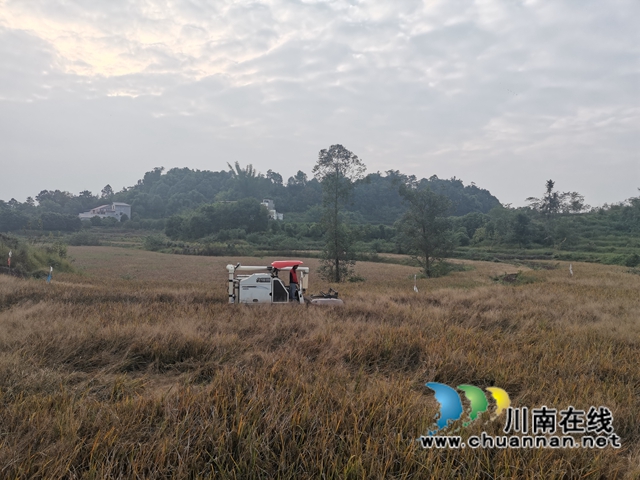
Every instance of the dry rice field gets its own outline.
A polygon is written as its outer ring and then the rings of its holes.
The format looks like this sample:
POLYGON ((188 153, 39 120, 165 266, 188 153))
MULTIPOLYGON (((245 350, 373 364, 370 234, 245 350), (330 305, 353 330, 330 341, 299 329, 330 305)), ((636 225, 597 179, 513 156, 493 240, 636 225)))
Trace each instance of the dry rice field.
MULTIPOLYGON (((465 262, 468 269, 437 279, 418 279, 418 293, 413 291, 415 267, 360 262, 355 269, 366 281, 335 286, 346 303, 341 309, 294 305, 241 307, 227 304, 226 263, 267 265, 273 258, 220 258, 171 255, 109 247, 70 247, 78 273, 54 275, 53 283, 0 276, 0 478, 333 478, 640 479, 640 277, 621 267, 573 263, 574 277, 563 262, 554 269, 529 269, 501 263, 465 262), (508 392, 513 407, 576 409, 607 406, 622 448, 423 448, 417 439, 433 428, 439 407, 426 382, 500 387, 508 392), (491 277, 521 271, 529 283, 504 286, 491 277)), ((490 412, 468 426, 457 425, 456 436, 504 435, 505 413, 494 418, 495 405, 490 401, 490 412)), ((318 261, 302 259, 312 270, 310 292, 326 291, 329 285, 312 275, 318 261)))

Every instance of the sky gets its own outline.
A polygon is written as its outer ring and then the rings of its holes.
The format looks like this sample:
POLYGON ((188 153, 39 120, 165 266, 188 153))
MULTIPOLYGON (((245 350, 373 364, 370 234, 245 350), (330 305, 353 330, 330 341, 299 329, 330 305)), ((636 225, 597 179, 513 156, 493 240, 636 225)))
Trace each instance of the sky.
POLYGON ((543 195, 546 180, 554 179, 557 191, 579 191, 593 207, 640 196, 640 4, 637 0, 465 0, 264 0, 260 1, 202 0, 0 0, 0 199, 35 197, 42 189, 98 193, 108 183, 116 191, 133 184, 156 166, 225 171, 228 163, 252 164, 260 173, 272 168, 286 179, 301 170, 310 175, 320 150, 339 143, 360 157, 369 172, 395 170, 419 177, 457 178, 489 190, 504 204, 524 205, 526 197, 543 195))

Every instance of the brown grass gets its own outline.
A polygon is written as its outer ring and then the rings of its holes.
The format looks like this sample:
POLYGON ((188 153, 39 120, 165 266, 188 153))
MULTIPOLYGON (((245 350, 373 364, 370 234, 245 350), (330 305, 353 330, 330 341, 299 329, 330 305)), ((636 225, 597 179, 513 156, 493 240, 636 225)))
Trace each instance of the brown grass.
MULTIPOLYGON (((357 272, 366 282, 338 286, 346 305, 340 309, 292 306, 243 307, 226 305, 226 263, 266 264, 273 259, 233 259, 168 255, 106 247, 74 247, 69 250, 82 274, 57 275, 52 283, 0 277, 0 478, 208 478, 639 478, 640 376, 637 363, 640 356, 640 276, 627 274, 619 267, 574 263, 575 277, 568 278, 568 269, 525 271, 535 282, 515 287, 498 284, 490 278, 524 269, 503 264, 470 262, 474 269, 431 280, 418 280, 419 294, 413 293, 413 268, 396 265, 358 263, 357 272), (508 391, 514 406, 576 408, 604 405, 613 410, 616 433, 622 437, 623 449, 423 450, 415 440, 431 428, 438 408, 427 381, 501 387, 508 391)), ((473 423, 464 433, 500 433, 505 419, 473 423)), ((328 286, 312 276, 310 291, 326 290, 328 286)), ((315 269, 315 259, 304 262, 315 269)))

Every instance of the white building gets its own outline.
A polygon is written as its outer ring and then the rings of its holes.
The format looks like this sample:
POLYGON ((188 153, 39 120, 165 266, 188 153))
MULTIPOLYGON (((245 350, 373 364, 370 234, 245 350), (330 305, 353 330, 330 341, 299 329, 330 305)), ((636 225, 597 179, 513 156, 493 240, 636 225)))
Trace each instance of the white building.
POLYGON ((276 211, 274 201, 270 199, 262 199, 264 200, 260 203, 265 206, 266 206, 270 217, 275 220, 283 220, 283 214, 276 211))
POLYGON ((79 218, 82 220, 90 219, 96 216, 102 218, 107 218, 111 217, 115 218, 120 222, 122 215, 126 215, 130 220, 131 216, 131 206, 124 203, 115 202, 109 205, 104 205, 96 207, 88 212, 79 213, 79 218))

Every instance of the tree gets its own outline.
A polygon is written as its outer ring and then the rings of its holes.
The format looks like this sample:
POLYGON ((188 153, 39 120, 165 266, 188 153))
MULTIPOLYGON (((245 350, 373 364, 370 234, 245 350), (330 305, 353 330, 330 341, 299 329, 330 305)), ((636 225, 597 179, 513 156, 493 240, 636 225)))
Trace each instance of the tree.
POLYGON ((57 230, 64 231, 76 231, 81 229, 82 225, 81 221, 77 216, 73 215, 61 214, 53 212, 43 212, 40 217, 42 224, 42 229, 53 231, 57 230))
POLYGON ((287 181, 288 186, 300 186, 304 187, 307 183, 308 182, 307 175, 303 172, 300 169, 295 176, 289 177, 288 182, 287 181))
POLYGON ((400 194, 408 204, 408 209, 400 220, 398 225, 408 244, 409 248, 413 253, 427 277, 432 277, 432 266, 434 262, 443 258, 451 251, 453 243, 451 237, 451 225, 447 215, 452 206, 451 201, 445 196, 436 193, 429 188, 416 189, 401 185, 400 194))
POLYGON ((584 203, 584 196, 576 192, 562 192, 554 191, 555 181, 549 180, 545 183, 546 189, 544 196, 541 198, 533 197, 529 197, 525 200, 530 203, 531 208, 543 214, 548 219, 555 216, 560 213, 579 213, 588 210, 590 207, 584 203))
POLYGON ((525 246, 529 243, 531 234, 530 229, 530 219, 528 215, 522 211, 520 211, 515 214, 513 221, 513 240, 518 243, 519 247, 525 246))
POLYGON ((563 196, 563 212, 568 213, 580 213, 589 210, 591 206, 584 204, 584 196, 576 192, 566 192, 562 194, 563 196))
POLYGON ((247 165, 247 167, 243 169, 237 160, 232 167, 228 162, 227 165, 229 168, 230 172, 234 178, 248 178, 252 179, 261 176, 254 168, 252 164, 247 165))
POLYGON ((257 200, 253 198, 247 198, 234 202, 228 202, 203 205, 188 214, 171 216, 167 221, 165 227, 165 233, 172 239, 196 240, 211 235, 217 235, 219 239, 224 232, 241 230, 243 234, 266 231, 268 227, 269 215, 267 209, 257 200))
POLYGON ((251 163, 243 169, 237 160, 232 167, 228 162, 229 171, 233 179, 235 194, 235 198, 239 199, 249 197, 260 198, 261 196, 260 179, 264 179, 263 175, 256 171, 251 163))
POLYGON ((328 149, 324 149, 319 152, 318 161, 313 170, 314 175, 322 184, 324 213, 322 222, 326 232, 325 237, 326 242, 320 271, 323 276, 336 282, 340 282, 348 277, 352 268, 355 263, 352 248, 353 241, 348 228, 343 224, 341 216, 341 208, 349 197, 353 187, 353 182, 363 178, 366 168, 362 161, 354 154, 341 145, 333 145, 328 149))
POLYGON ((113 197, 114 193, 112 187, 108 184, 102 189, 101 194, 101 198, 106 199, 110 199, 113 197))
POLYGON ((162 174, 165 169, 162 167, 155 167, 152 171, 146 172, 142 180, 138 180, 138 185, 144 186, 144 192, 149 192, 150 188, 157 182, 162 178, 162 174))
POLYGON ((549 179, 546 183, 546 190, 543 198, 530 197, 526 199, 530 204, 530 208, 542 214, 544 218, 544 238, 543 242, 552 244, 555 248, 559 248, 569 240, 569 244, 576 239, 571 220, 562 217, 569 214, 576 214, 588 210, 590 207, 584 203, 584 196, 576 192, 562 192, 554 191, 555 182, 549 179))
POLYGON ((544 196, 540 199, 533 197, 526 198, 531 204, 532 208, 541 212, 547 218, 560 212, 560 196, 559 192, 553 190, 555 185, 554 181, 550 179, 545 183, 546 190, 544 196))
POLYGON ((270 182, 276 185, 280 185, 280 187, 283 183, 283 179, 282 177, 279 173, 272 171, 274 170, 269 169, 267 172, 266 177, 270 182))

